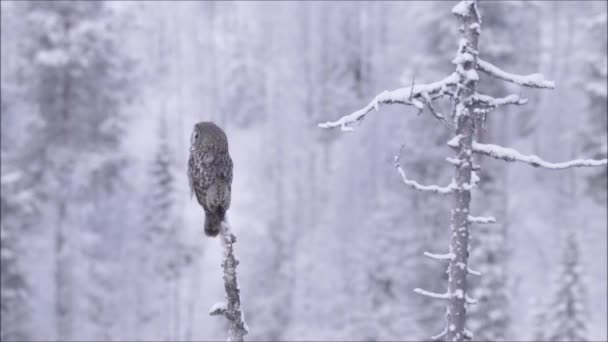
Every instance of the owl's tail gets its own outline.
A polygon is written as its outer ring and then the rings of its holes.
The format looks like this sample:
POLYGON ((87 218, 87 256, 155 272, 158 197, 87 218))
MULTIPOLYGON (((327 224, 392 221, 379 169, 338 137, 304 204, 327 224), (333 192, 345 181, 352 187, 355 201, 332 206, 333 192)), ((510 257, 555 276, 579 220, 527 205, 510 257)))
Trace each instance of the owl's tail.
POLYGON ((220 213, 208 212, 205 213, 205 218, 204 231, 207 236, 214 237, 218 235, 221 229, 221 224, 225 216, 223 210, 220 210, 220 213))

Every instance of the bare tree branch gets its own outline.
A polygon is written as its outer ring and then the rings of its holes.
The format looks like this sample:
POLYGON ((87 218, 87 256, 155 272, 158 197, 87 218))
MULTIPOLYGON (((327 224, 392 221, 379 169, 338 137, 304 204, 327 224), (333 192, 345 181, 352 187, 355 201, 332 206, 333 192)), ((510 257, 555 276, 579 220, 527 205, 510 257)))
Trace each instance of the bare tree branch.
POLYGON ((440 113, 436 111, 432 103, 432 100, 428 93, 425 92, 421 94, 424 102, 427 106, 432 115, 437 119, 449 129, 454 132, 455 128, 441 113, 440 113))

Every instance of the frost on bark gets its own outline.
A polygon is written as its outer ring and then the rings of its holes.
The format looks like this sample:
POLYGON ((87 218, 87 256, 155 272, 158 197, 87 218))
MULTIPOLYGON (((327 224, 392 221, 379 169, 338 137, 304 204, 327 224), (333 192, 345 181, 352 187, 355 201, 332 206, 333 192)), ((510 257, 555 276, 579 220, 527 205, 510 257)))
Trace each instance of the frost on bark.
POLYGON ((244 318, 244 314, 241 308, 240 291, 237 278, 236 268, 239 263, 234 254, 233 245, 236 241, 236 236, 230 232, 230 228, 227 222, 223 222, 220 237, 223 249, 223 259, 222 266, 224 270, 224 276, 223 276, 227 302, 216 303, 210 310, 210 315, 223 315, 229 320, 230 324, 228 341, 243 341, 243 337, 248 333, 248 328, 244 318))
POLYGON ((448 186, 424 185, 407 178, 400 164, 399 156, 395 157, 395 166, 404 184, 416 190, 454 196, 451 214, 451 233, 449 253, 424 253, 431 259, 448 262, 448 290, 444 293, 435 293, 417 288, 414 292, 428 297, 448 301, 445 330, 431 338, 436 339, 443 338, 447 341, 460 341, 473 338, 473 334, 465 328, 467 306, 478 302, 467 294, 467 275, 484 276, 468 266, 469 250, 469 227, 471 223, 487 224, 496 222, 495 217, 478 217, 470 214, 471 193, 480 180, 476 172, 481 168, 473 162, 473 154, 511 162, 523 162, 535 167, 557 170, 575 167, 606 166, 607 160, 586 160, 580 159, 559 163, 548 162, 537 156, 524 154, 513 149, 490 144, 481 144, 474 140, 487 115, 505 105, 524 105, 528 100, 516 95, 495 97, 477 92, 478 72, 500 80, 532 88, 550 89, 555 87, 553 82, 545 79, 542 74, 518 75, 509 73, 490 63, 479 58, 478 40, 482 22, 476 0, 463 0, 453 7, 452 12, 458 19, 460 36, 456 57, 451 61, 457 68, 452 74, 437 82, 426 84, 416 84, 391 91, 385 91, 378 95, 365 107, 337 120, 318 124, 322 128, 340 128, 344 131, 352 131, 354 126, 360 124, 371 111, 383 104, 401 104, 415 106, 421 113, 426 107, 433 116, 456 135, 446 144, 455 150, 456 156, 446 160, 455 167, 455 174, 448 186), (451 115, 447 116, 436 111, 433 101, 443 97, 451 98, 453 106, 451 115))

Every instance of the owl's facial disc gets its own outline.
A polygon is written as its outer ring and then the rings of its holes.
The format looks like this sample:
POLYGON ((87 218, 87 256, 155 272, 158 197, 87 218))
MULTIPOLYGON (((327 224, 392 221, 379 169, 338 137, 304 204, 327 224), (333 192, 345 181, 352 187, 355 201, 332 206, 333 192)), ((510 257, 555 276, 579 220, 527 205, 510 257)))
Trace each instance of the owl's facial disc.
POLYGON ((196 127, 192 134, 191 139, 191 150, 194 149, 197 144, 200 137, 198 136, 200 135, 196 127))

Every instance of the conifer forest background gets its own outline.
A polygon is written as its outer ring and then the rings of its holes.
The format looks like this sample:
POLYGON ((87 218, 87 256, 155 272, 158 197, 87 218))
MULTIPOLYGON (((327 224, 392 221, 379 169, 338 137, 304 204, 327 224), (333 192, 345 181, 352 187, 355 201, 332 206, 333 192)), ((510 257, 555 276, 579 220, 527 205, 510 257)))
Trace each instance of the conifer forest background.
MULTIPOLYGON (((407 187, 394 164, 395 154, 407 175, 423 184, 448 184, 455 170, 445 159, 454 154, 445 143, 453 136, 424 106, 382 106, 348 133, 317 126, 361 109, 383 91, 433 82, 451 74, 458 63, 459 34, 454 1, 229 1, 4 1, 0 1, 1 27, 1 341, 95 340, 196 341, 225 339, 229 321, 209 315, 209 309, 224 296, 221 243, 203 234, 203 211, 190 194, 186 170, 193 124, 212 120, 226 131, 234 164, 232 204, 227 216, 235 236, 241 304, 249 331, 244 340, 422 341, 446 329, 446 302, 415 293, 415 287, 442 294, 448 282, 447 263, 424 257, 424 253, 448 252, 452 200, 407 187)), ((482 274, 468 277, 468 293, 478 304, 468 306, 466 324, 476 341, 604 341, 608 339, 607 208, 607 167, 549 170, 487 158, 481 160, 479 187, 472 192, 471 213, 494 217, 497 223, 471 225, 469 265, 482 274)), ((480 139, 556 162, 580 158, 605 159, 607 154, 607 1, 496 1, 478 0, 481 15, 480 58, 516 74, 541 73, 555 84, 555 89, 534 89, 481 77, 477 88, 495 97, 511 94, 528 99, 526 106, 501 106, 486 116, 480 139)), ((447 101, 436 108, 447 116, 451 112, 447 101)))

